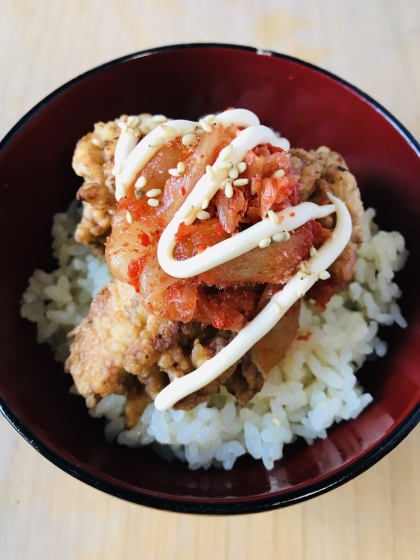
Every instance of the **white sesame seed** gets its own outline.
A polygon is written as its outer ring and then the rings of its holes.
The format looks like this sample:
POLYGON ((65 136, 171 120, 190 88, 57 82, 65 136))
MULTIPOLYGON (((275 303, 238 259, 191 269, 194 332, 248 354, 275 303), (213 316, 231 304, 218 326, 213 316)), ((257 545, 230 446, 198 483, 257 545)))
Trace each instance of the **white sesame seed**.
POLYGON ((228 176, 228 178, 224 179, 220 182, 220 187, 225 187, 228 183, 232 183, 232 178, 231 180, 228 176))
POLYGON ((185 170, 185 166, 184 162, 179 162, 177 165, 177 169, 180 174, 182 174, 185 170))
POLYGON ((204 131, 201 127, 199 128, 195 131, 196 136, 199 137, 204 133, 204 131))
POLYGON ((269 246, 271 242, 271 238, 268 237, 263 239, 259 242, 259 247, 261 248, 265 248, 269 246))
POLYGON ((318 251, 314 248, 316 247, 311 247, 310 250, 310 256, 313 257, 319 256, 318 255, 318 251))
POLYGON ((182 138, 182 143, 187 146, 196 146, 198 142, 198 140, 195 134, 185 134, 182 138))
POLYGON ((233 185, 236 186, 244 186, 248 184, 249 182, 249 180, 244 178, 245 179, 237 179, 233 181, 233 185))
POLYGON ((200 126, 202 127, 205 132, 211 132, 212 130, 212 129, 211 125, 204 120, 205 119, 200 119, 199 122, 200 126))
POLYGON ((135 184, 135 188, 141 189, 142 188, 146 185, 147 181, 146 177, 142 176, 140 176, 137 180, 135 184))
POLYGON ((175 128, 170 125, 166 124, 162 124, 161 127, 162 130, 165 136, 166 137, 172 139, 170 138, 174 138, 178 136, 178 134, 175 128))
POLYGON ((149 198, 153 198, 162 194, 162 190, 160 189, 155 188, 150 190, 145 195, 149 198))
POLYGON ((119 163, 113 166, 112 173, 114 176, 118 175, 122 172, 123 168, 123 165, 120 163, 119 163))
POLYGON ((190 206, 185 212, 183 216, 183 219, 189 218, 188 217, 194 209, 194 206, 190 206))
POLYGON ((121 194, 122 197, 125 198, 127 197, 127 191, 126 186, 125 184, 120 182, 119 185, 119 187, 121 194))
POLYGON ((290 233, 287 231, 285 231, 284 234, 284 239, 285 241, 290 239, 290 233))
POLYGON ((174 177, 179 177, 180 175, 180 174, 177 168, 172 168, 168 170, 169 174, 173 176, 174 177))
POLYGON ((135 189, 134 192, 136 199, 138 200, 144 196, 145 192, 143 190, 139 189, 135 189))
POLYGON ((233 148, 232 144, 230 144, 228 145, 220 151, 218 158, 222 161, 223 161, 227 160, 230 156, 232 152, 233 148))
POLYGON ((279 224, 279 219, 277 215, 273 210, 269 210, 268 213, 268 217, 270 221, 274 224, 279 224))
POLYGON ((237 178, 239 174, 238 169, 234 165, 229 171, 229 177, 232 179, 237 179, 237 178))
MULTIPOLYGON (((278 302, 273 302, 273 307, 275 311, 279 314, 283 313, 283 309, 282 308, 278 302)), ((273 421, 274 423, 274 419, 273 417, 273 421)), ((278 420, 277 421, 278 423, 278 420)))
POLYGON ((225 187, 225 196, 230 199, 231 198, 232 198, 234 193, 233 189, 232 184, 231 182, 228 182, 225 187))
POLYGON ((211 216, 209 213, 203 210, 201 210, 197 212, 197 218, 201 220, 206 220, 210 218, 211 216))
POLYGON ((157 114, 152 117, 153 122, 158 123, 163 123, 167 121, 167 117, 161 114, 157 114))
POLYGON ((233 165, 231 162, 223 161, 219 159, 218 159, 215 164, 216 168, 221 169, 229 169, 233 167, 233 165))
POLYGON ((147 201, 148 203, 148 205, 152 207, 156 207, 159 206, 160 202, 157 199, 151 198, 147 201))
POLYGON ((103 148, 104 146, 104 142, 98 138, 93 138, 92 141, 92 143, 96 146, 100 148, 103 148))
POLYGON ((212 124, 215 122, 215 116, 211 114, 211 115, 206 116, 204 119, 207 123, 212 124))
POLYGON ((300 267, 301 265, 301 270, 306 274, 311 274, 311 270, 309 266, 307 261, 302 261, 300 267))
POLYGON ((208 207, 209 203, 209 200, 207 196, 203 198, 203 200, 201 205, 203 210, 204 210, 208 207))
POLYGON ((151 127, 145 124, 143 124, 140 126, 140 130, 142 134, 146 135, 151 132, 151 127))
POLYGON ((141 123, 141 119, 138 117, 133 115, 128 117, 127 122, 128 125, 134 128, 137 128, 141 123))
POLYGON ((240 162, 237 167, 239 172, 239 173, 243 173, 246 169, 247 166, 245 162, 243 161, 244 162, 240 162))
POLYGON ((323 271, 319 273, 318 278, 321 280, 327 280, 331 276, 329 272, 327 271, 323 271))
POLYGON ((134 223, 132 222, 134 221, 133 216, 130 211, 127 211, 126 214, 126 218, 128 223, 130 224, 134 223))
POLYGON ((166 142, 164 138, 160 136, 158 136, 151 141, 149 145, 150 148, 159 148, 163 146, 166 142))
POLYGON ((187 129, 183 134, 184 136, 190 134, 195 134, 197 129, 194 127, 187 129))
POLYGON ((122 132, 126 132, 128 126, 127 123, 121 120, 118 123, 118 127, 120 128, 122 132))
POLYGON ((277 425, 278 426, 282 425, 281 424, 281 423, 276 417, 272 417, 272 420, 273 424, 277 425))
POLYGON ((306 274, 301 270, 297 273, 297 278, 301 280, 303 280, 309 276, 306 274))
POLYGON ((280 232, 278 233, 277 233, 272 236, 272 240, 275 242, 281 242, 285 240, 285 233, 287 232, 280 232))
POLYGON ((207 165, 206 167, 206 171, 209 175, 212 182, 215 181, 215 173, 212 167, 213 166, 207 165))
POLYGON ((285 171, 282 169, 275 171, 271 176, 271 178, 280 178, 284 176, 285 175, 285 171))
POLYGON ((138 139, 141 135, 141 131, 137 128, 133 130, 134 137, 138 139))

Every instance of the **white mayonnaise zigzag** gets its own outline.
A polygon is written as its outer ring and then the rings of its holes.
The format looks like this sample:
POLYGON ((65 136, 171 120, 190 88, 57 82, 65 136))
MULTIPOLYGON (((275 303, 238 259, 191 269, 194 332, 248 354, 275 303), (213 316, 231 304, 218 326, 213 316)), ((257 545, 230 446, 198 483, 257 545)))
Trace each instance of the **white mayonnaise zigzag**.
MULTIPOLYGON (((332 205, 321 206, 308 202, 302 203, 290 209, 269 213, 269 217, 247 229, 187 260, 178 261, 172 256, 176 243, 175 236, 181 223, 192 224, 206 205, 202 203, 210 200, 229 177, 229 170, 241 164, 247 151, 265 142, 287 150, 291 147, 288 141, 275 135, 272 130, 259 124, 257 116, 248 110, 236 109, 222 113, 211 120, 225 125, 234 124, 244 129, 229 145, 221 151, 214 165, 208 168, 162 234, 158 246, 158 261, 162 268, 172 277, 187 278, 202 273, 231 260, 258 246, 263 248, 280 234, 293 230, 310 220, 324 217, 335 211, 337 215, 337 223, 331 239, 327 240, 305 263, 304 269, 295 274, 282 290, 275 294, 268 305, 250 322, 237 335, 226 347, 192 373, 175 380, 159 393, 155 400, 157 410, 166 410, 183 398, 200 389, 215 379, 237 361, 274 327, 292 305, 310 289, 318 279, 328 277, 326 270, 339 256, 349 241, 352 229, 351 217, 344 203, 329 194, 332 205)), ((116 199, 126 196, 127 186, 132 183, 139 172, 166 141, 184 134, 199 123, 182 120, 174 120, 153 130, 136 145, 131 132, 123 131, 118 142, 116 152, 116 165, 121 166, 116 177, 116 199)))

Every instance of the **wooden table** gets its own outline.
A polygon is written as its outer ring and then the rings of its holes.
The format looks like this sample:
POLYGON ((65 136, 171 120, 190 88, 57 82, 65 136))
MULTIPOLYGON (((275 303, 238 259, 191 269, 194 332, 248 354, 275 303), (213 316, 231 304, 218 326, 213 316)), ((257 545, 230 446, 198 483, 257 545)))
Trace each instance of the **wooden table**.
MULTIPOLYGON (((332 492, 308 502, 275 512, 234 518, 203 518, 159 512, 136 506, 98 492, 65 474, 32 449, 1 417, 0 422, 0 560, 80 560, 137 559, 240 559, 341 560, 416 560, 420 555, 420 500, 420 432, 418 428, 392 453, 359 478, 332 492)), ((248 44, 280 51, 317 64, 340 75, 371 95, 396 115, 415 136, 420 137, 420 3, 416 0, 354 0, 350 2, 331 0, 196 0, 54 0, 3 0, 0 20, 1 136, 33 105, 61 84, 93 66, 128 53, 164 44, 198 41, 248 44)))

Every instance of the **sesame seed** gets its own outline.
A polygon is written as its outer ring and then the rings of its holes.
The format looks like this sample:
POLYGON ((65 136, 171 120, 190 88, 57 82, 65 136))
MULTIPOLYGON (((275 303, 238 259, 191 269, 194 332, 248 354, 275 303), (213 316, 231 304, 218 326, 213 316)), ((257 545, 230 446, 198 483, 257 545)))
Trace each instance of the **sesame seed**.
POLYGON ((259 247, 261 248, 265 248, 269 246, 271 242, 271 238, 268 237, 263 239, 259 242, 259 247))
POLYGON ((220 182, 220 187, 225 187, 228 183, 232 183, 232 178, 231 180, 228 176, 228 178, 224 179, 220 182))
POLYGON ((331 276, 329 272, 327 271, 323 271, 319 273, 318 278, 321 280, 327 280, 331 276))
POLYGON ((211 115, 206 116, 203 120, 210 124, 213 124, 215 121, 215 116, 211 114, 211 115))
POLYGON ((233 189, 232 184, 231 182, 228 182, 225 187, 225 195, 228 199, 232 198, 234 193, 233 189))
POLYGON ((273 210, 269 210, 268 213, 268 217, 270 221, 274 224, 279 224, 279 219, 277 215, 273 210))
MULTIPOLYGON (((283 309, 282 308, 278 302, 273 302, 273 307, 275 311, 279 314, 281 314, 283 313, 283 309)), ((273 420, 274 422, 274 419, 273 420)))
POLYGON ((196 136, 200 137, 204 132, 205 131, 201 128, 198 128, 195 132, 196 136))
POLYGON ((203 210, 201 210, 197 212, 197 218, 201 220, 205 220, 209 219, 211 215, 207 212, 203 210))
POLYGON ((194 134, 195 134, 197 129, 194 127, 187 129, 183 134, 183 135, 194 134))
POLYGON ((306 274, 311 274, 311 270, 309 266, 307 261, 302 261, 300 267, 301 265, 301 270, 306 274))
POLYGON ((183 219, 189 218, 188 217, 194 209, 194 206, 190 206, 186 211, 184 214, 183 219))
POLYGON ((137 180, 135 184, 135 188, 142 188, 146 185, 147 181, 146 177, 142 176, 140 176, 137 180))
POLYGON ((177 169, 180 174, 182 174, 185 170, 185 166, 184 162, 179 162, 177 165, 177 169))
POLYGON ((146 135, 151 132, 151 130, 150 126, 144 124, 144 125, 142 124, 140 128, 141 133, 145 135, 146 135))
POLYGON ((129 116, 127 120, 127 124, 130 126, 134 128, 137 128, 141 123, 142 122, 140 118, 136 116, 129 116))
POLYGON ((150 190, 145 195, 149 198, 153 198, 162 194, 162 190, 160 189, 155 188, 150 190))
POLYGON ((232 179, 237 179, 237 178, 239 174, 238 169, 234 165, 229 171, 229 177, 232 179))
POLYGON ((232 152, 233 148, 232 144, 230 144, 228 145, 220 151, 218 158, 222 161, 223 161, 227 160, 230 156, 232 152))
POLYGON ((196 146, 198 142, 198 140, 195 134, 186 134, 182 137, 182 141, 183 145, 190 146, 196 146))
POLYGON ((318 251, 314 248, 316 247, 311 247, 310 250, 310 256, 313 257, 319 256, 318 255, 318 251))
POLYGON ((275 242, 281 242, 285 240, 285 233, 287 232, 280 232, 278 233, 277 233, 272 236, 272 240, 275 242))
POLYGON ((96 146, 100 148, 103 148, 104 146, 104 142, 98 138, 93 138, 92 141, 92 143, 96 146))
POLYGON ((215 173, 212 167, 213 166, 207 165, 206 167, 206 171, 209 175, 212 182, 215 181, 215 173))
POLYGON ((209 203, 209 200, 207 196, 203 198, 203 200, 201 205, 203 210, 204 210, 208 207, 209 203))
POLYGON ((249 182, 249 180, 244 178, 245 179, 237 179, 233 181, 233 185, 236 186, 244 186, 248 184, 249 182))
POLYGON ((135 189, 134 192, 136 199, 138 200, 144 196, 146 192, 140 189, 135 189))
POLYGON ((203 119, 200 119, 199 122, 200 126, 202 127, 205 132, 211 132, 212 130, 212 128, 210 124, 203 119))
POLYGON ((151 198, 148 201, 148 205, 152 207, 156 207, 159 206, 160 202, 157 199, 151 198))
POLYGON ((160 136, 158 136, 151 141, 149 145, 150 148, 159 148, 163 146, 166 142, 164 138, 160 136))
POLYGON ((219 169, 229 169, 233 167, 233 164, 230 162, 225 161, 218 159, 215 164, 215 166, 219 169))
POLYGON ((281 424, 281 423, 276 417, 272 417, 272 420, 273 424, 277 425, 278 426, 282 425, 281 424))
POLYGON ((244 162, 240 162, 237 167, 238 167, 238 169, 239 173, 243 173, 246 169, 247 166, 245 162, 243 161, 244 162))
POLYGON ((113 166, 112 173, 114 176, 118 175, 122 172, 123 168, 123 165, 120 163, 119 163, 113 166))
POLYGON ((297 278, 301 280, 305 280, 303 279, 307 278, 307 274, 306 274, 302 271, 300 270, 297 274, 297 278))
POLYGON ((160 114, 157 114, 152 117, 153 122, 158 123, 163 123, 167 121, 167 119, 164 115, 160 114))
POLYGON ((290 233, 287 231, 285 231, 284 234, 284 240, 289 240, 290 238, 290 233))
POLYGON ((118 123, 118 127, 120 128, 122 132, 126 132, 128 126, 127 123, 121 120, 118 123))
POLYGON ((162 130, 165 136, 169 138, 173 138, 177 137, 178 134, 175 128, 170 125, 166 124, 162 124, 161 127, 162 130))
POLYGON ((173 176, 174 177, 179 177, 180 175, 180 174, 177 168, 172 168, 168 170, 169 174, 173 176))
POLYGON ((137 128, 133 130, 134 137, 138 139, 141 135, 141 131, 137 128))
POLYGON ((119 185, 119 187, 121 194, 122 197, 125 198, 127 197, 127 192, 126 185, 124 183, 120 182, 119 185))
POLYGON ((127 211, 126 214, 126 218, 128 223, 130 224, 134 223, 132 222, 134 221, 133 216, 130 211, 127 211))
POLYGON ((284 176, 285 175, 285 171, 282 169, 275 171, 271 176, 271 178, 280 178, 284 176))

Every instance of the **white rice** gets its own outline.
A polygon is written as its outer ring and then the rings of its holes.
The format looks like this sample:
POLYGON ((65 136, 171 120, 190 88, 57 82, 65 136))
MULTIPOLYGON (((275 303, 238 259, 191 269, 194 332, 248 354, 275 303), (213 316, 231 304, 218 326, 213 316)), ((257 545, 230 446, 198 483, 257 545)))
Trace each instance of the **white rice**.
MULTIPOLYGON (((284 444, 290 443, 300 436, 310 443, 317 438, 327 438, 327 430, 333 423, 354 418, 372 401, 372 396, 359 388, 355 374, 368 356, 384 357, 388 347, 378 336, 378 326, 396 323, 405 329, 406 323, 396 302, 401 293, 394 280, 394 273, 403 267, 407 254, 404 247, 404 238, 398 233, 381 231, 371 222, 376 212, 370 209, 365 212, 365 241, 360 249, 354 280, 344 292, 332 298, 325 312, 319 313, 311 303, 303 302, 298 334, 281 363, 271 371, 261 391, 244 408, 238 405, 235 398, 222 387, 220 394, 214 395, 191 411, 157 411, 152 403, 148 405, 136 427, 130 430, 124 430, 124 409, 126 397, 119 395, 108 395, 90 413, 93 417, 106 417, 105 438, 134 448, 152 443, 155 450, 168 461, 176 458, 188 462, 190 469, 207 468, 213 464, 230 470, 238 457, 247 453, 256 459, 261 459, 267 469, 273 468, 274 461, 282 458, 284 444)), ((67 214, 57 214, 54 219, 53 234, 53 249, 60 266, 50 274, 36 270, 23 297, 22 316, 38 324, 38 342, 48 341, 55 348, 57 360, 64 361, 70 349, 65 335, 88 314, 91 299, 111 279, 105 261, 92 255, 86 247, 74 242, 73 233, 80 216, 74 205, 67 214)))

